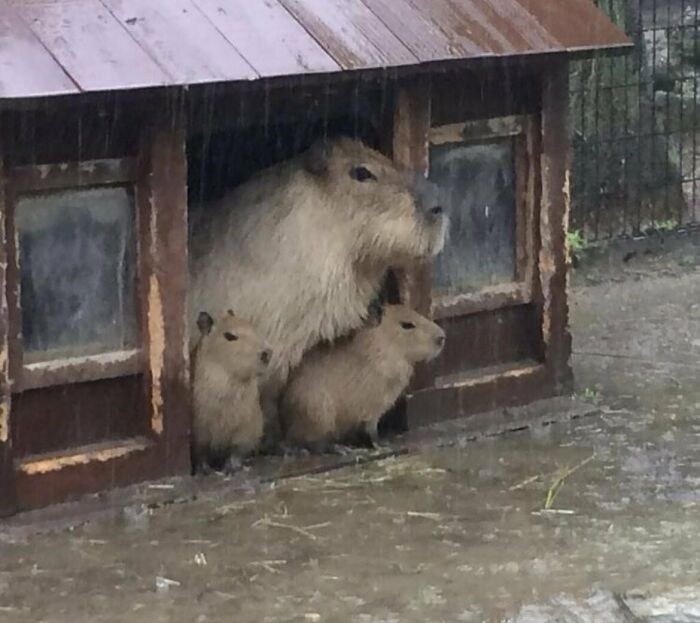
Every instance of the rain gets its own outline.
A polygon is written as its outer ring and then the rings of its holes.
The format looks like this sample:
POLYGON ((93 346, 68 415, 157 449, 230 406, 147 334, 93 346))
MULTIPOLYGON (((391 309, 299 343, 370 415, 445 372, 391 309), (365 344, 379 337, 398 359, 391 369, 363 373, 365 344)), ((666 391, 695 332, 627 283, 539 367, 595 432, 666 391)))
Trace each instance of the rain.
POLYGON ((593 622, 690 623, 700 621, 698 509, 700 502, 700 225, 699 170, 700 0, 56 0, 0 2, 0 559, 0 622, 240 622, 256 623, 593 622))

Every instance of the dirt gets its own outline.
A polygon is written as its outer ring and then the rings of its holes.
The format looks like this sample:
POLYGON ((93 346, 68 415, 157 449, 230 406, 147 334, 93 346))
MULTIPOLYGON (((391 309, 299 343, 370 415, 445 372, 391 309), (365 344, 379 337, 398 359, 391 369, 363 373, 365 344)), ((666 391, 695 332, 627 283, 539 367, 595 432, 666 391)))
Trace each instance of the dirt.
POLYGON ((426 445, 419 451, 323 473, 268 483, 248 492, 221 485, 202 489, 194 500, 157 507, 133 505, 113 519, 93 521, 69 531, 26 533, 0 529, 0 622, 211 622, 264 623, 332 621, 364 623, 494 621, 679 621, 700 621, 700 466, 700 270, 695 263, 641 256, 615 272, 597 268, 575 275, 572 308, 577 396, 597 406, 598 415, 472 442, 426 445), (552 500, 551 489, 558 481, 561 486, 552 500))

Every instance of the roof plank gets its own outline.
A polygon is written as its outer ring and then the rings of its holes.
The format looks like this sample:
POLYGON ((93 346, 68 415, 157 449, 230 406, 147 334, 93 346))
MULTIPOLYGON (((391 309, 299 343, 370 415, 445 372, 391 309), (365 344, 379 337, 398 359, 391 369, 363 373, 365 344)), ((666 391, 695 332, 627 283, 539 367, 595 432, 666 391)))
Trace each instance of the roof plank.
POLYGON ((43 44, 83 91, 94 91, 166 85, 173 81, 132 38, 122 26, 98 0, 13 0, 13 5, 43 44))
POLYGON ((253 79, 259 77, 232 45, 214 26, 191 0, 153 0, 146 2, 139 0, 102 0, 102 2, 138 43, 179 84, 189 84, 253 79))
POLYGON ((52 57, 28 27, 4 0, 0 0, 0 98, 10 98, 43 95, 58 95, 78 92, 77 86, 72 82, 63 69, 52 57))
POLYGON ((314 37, 336 61, 344 69, 354 69, 399 66, 418 63, 418 60, 389 28, 364 4, 359 0, 279 0, 314 37))
POLYGON ((265 77, 337 71, 341 68, 282 5, 276 0, 233 3, 229 0, 193 0, 212 23, 254 68, 260 76, 265 77))
MULTIPOLYGON (((566 1, 536 0, 511 0, 511 2, 519 4, 534 17, 536 21, 560 43, 558 50, 571 52, 628 46, 630 42, 627 36, 613 24, 606 14, 599 9, 589 0, 570 0, 566 1)), ((541 50, 545 52, 550 50, 541 50)))
POLYGON ((437 25, 424 10, 412 4, 407 0, 362 0, 401 40, 421 62, 450 59, 456 56, 468 56, 475 52, 480 51, 478 47, 466 41, 457 41, 437 25))

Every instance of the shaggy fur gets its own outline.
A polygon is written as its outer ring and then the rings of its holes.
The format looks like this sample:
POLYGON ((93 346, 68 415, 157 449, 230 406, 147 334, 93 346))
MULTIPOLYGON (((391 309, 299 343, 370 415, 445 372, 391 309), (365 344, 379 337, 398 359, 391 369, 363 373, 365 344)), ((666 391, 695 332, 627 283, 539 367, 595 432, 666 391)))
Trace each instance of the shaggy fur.
MULTIPOLYGON (((387 158, 357 141, 341 139, 317 144, 298 157, 270 168, 228 194, 213 210, 209 210, 201 226, 193 226, 191 246, 191 301, 205 301, 216 309, 232 307, 243 317, 251 321, 273 349, 270 379, 265 383, 263 404, 269 424, 276 425, 276 399, 291 369, 298 364, 305 352, 321 341, 330 341, 362 326, 369 303, 377 294, 387 269, 413 260, 436 255, 443 247, 447 221, 436 201, 435 189, 424 179, 399 169, 387 158)), ((195 325, 196 310, 190 309, 191 327, 195 325)))
POLYGON ((249 322, 235 316, 230 311, 215 322, 205 311, 197 318, 201 336, 193 354, 194 457, 198 471, 207 471, 211 467, 222 467, 226 471, 234 471, 240 464, 241 459, 258 448, 263 433, 263 416, 260 404, 258 381, 266 373, 271 355, 270 350, 258 336, 249 322))
POLYGON ((281 415, 287 439, 292 444, 323 452, 332 442, 344 441, 358 432, 367 433, 374 446, 378 442, 377 425, 381 416, 393 405, 410 381, 414 364, 432 359, 440 353, 444 344, 445 332, 437 325, 404 305, 386 306, 383 318, 378 327, 361 329, 353 336, 332 345, 321 345, 304 356, 301 364, 292 373, 281 403, 281 415))

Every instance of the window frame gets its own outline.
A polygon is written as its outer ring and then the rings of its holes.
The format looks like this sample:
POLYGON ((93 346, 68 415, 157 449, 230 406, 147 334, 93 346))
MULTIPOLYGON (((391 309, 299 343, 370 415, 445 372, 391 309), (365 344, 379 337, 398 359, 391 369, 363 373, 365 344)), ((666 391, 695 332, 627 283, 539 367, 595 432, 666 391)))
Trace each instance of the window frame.
POLYGON ((139 159, 134 157, 122 157, 47 164, 18 166, 6 169, 6 182, 8 274, 9 339, 10 379, 13 393, 42 388, 136 375, 145 372, 145 356, 143 324, 143 304, 139 285, 144 271, 142 247, 141 208, 139 198, 143 191, 144 180, 139 159), (133 292, 137 343, 134 348, 113 350, 97 354, 25 363, 22 335, 21 282, 21 269, 19 257, 19 239, 15 221, 16 205, 22 194, 101 187, 127 187, 132 191, 134 199, 132 215, 135 235, 135 269, 136 287, 133 292))
POLYGON ((430 127, 428 135, 428 160, 431 147, 452 143, 481 143, 510 137, 514 142, 514 150, 516 246, 515 251, 515 274, 513 280, 483 287, 474 292, 442 295, 431 292, 431 312, 434 319, 439 320, 496 310, 506 307, 531 303, 535 301, 536 270, 537 264, 536 241, 536 207, 538 201, 536 183, 538 173, 536 159, 531 155, 538 153, 536 144, 539 134, 537 115, 511 115, 430 127))

